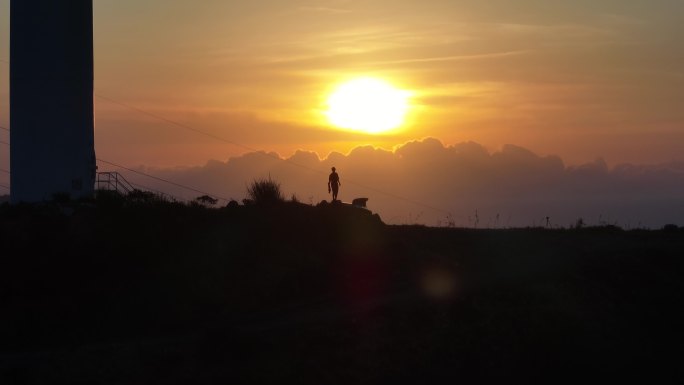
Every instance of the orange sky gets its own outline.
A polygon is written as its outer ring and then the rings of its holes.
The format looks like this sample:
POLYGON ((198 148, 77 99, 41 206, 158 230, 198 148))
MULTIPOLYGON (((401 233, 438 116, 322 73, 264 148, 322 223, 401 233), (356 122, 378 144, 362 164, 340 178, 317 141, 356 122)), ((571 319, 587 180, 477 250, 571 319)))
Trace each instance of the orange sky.
MULTIPOLYGON (((344 153, 364 143, 387 149, 424 136, 438 138, 447 145, 473 140, 494 151, 509 143, 528 148, 542 155, 558 155, 568 164, 580 164, 602 156, 610 164, 625 162, 645 163, 684 160, 684 27, 684 2, 672 0, 482 1, 269 1, 95 0, 96 96, 96 129, 97 156, 127 165, 172 166, 202 165, 210 159, 224 160, 252 149, 262 149, 288 156, 300 149, 315 151, 323 158, 332 150, 344 153), (334 83, 359 75, 379 76, 415 94, 408 124, 400 132, 387 136, 371 136, 334 129, 321 118, 322 103, 334 83), (109 98, 226 139, 221 141, 186 130, 111 102, 109 98)), ((8 60, 9 0, 0 0, 0 60, 8 60)), ((0 62, 0 125, 8 126, 8 64, 0 62)), ((0 167, 9 169, 7 151, 0 147, 0 167)), ((0 140, 8 138, 3 130, 0 140)))

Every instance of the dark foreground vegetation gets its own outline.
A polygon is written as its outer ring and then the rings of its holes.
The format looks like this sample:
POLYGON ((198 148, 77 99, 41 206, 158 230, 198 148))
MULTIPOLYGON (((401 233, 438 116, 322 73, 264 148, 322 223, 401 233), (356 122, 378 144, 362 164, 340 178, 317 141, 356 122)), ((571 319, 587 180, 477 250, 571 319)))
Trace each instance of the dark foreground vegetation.
POLYGON ((108 195, 86 204, 61 203, 37 206, 0 206, 0 384, 252 384, 259 383, 338 384, 518 383, 613 383, 644 378, 650 383, 681 383, 682 323, 684 232, 674 226, 660 231, 623 231, 617 228, 478 230, 384 225, 376 215, 340 205, 309 206, 292 202, 244 206, 235 204, 219 209, 108 195))

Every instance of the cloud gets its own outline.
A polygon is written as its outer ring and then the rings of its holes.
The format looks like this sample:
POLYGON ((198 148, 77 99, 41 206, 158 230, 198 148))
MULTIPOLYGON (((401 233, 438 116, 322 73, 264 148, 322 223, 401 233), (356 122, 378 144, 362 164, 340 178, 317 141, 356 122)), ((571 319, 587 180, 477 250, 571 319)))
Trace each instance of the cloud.
MULTIPOLYGON (((213 160, 200 167, 163 169, 139 168, 147 173, 200 189, 224 198, 240 200, 245 196, 246 185, 255 178, 270 176, 280 182, 287 195, 295 194, 301 201, 314 204, 324 199, 329 200, 326 184, 330 167, 335 166, 340 174, 342 185, 340 196, 345 202, 357 197, 369 197, 368 206, 388 223, 421 223, 431 225, 445 224, 450 219, 460 226, 496 227, 544 225, 548 216, 552 226, 568 226, 580 218, 587 224, 616 224, 626 227, 650 226, 659 227, 667 223, 684 224, 684 161, 654 165, 623 164, 610 168, 603 159, 576 166, 568 166, 557 156, 540 156, 520 146, 507 145, 493 152, 474 142, 445 145, 434 137, 418 141, 411 141, 389 150, 366 146, 357 147, 347 154, 333 152, 323 159, 313 152, 298 151, 286 159, 275 153, 253 152, 221 161, 213 160)), ((192 199, 195 193, 127 174, 134 181, 192 199)))

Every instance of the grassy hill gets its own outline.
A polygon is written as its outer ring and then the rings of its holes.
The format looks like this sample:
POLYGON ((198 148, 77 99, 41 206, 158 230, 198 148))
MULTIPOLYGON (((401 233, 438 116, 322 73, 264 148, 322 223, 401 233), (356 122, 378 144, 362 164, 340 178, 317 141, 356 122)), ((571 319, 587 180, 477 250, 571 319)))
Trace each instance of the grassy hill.
POLYGON ((518 381, 562 383, 593 382, 643 378, 657 384, 681 380, 682 320, 684 233, 681 229, 624 231, 615 227, 562 230, 527 229, 487 230, 389 226, 368 212, 339 205, 310 206, 291 202, 271 205, 234 206, 216 209, 144 199, 103 196, 91 203, 0 207, 0 384, 141 384, 284 383, 321 384, 422 383, 518 381))

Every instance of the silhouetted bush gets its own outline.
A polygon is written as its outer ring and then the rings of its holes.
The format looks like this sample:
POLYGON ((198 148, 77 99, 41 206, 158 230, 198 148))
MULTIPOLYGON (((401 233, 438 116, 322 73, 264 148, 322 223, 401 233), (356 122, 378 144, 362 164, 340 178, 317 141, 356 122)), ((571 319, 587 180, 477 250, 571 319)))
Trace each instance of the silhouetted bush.
POLYGON ((129 202, 138 204, 145 203, 157 203, 165 201, 161 196, 151 192, 136 189, 128 193, 127 198, 129 202))
POLYGON ((195 202, 202 205, 211 206, 215 205, 218 201, 219 200, 208 195, 203 195, 196 198, 195 197, 195 202))
POLYGON ((268 179, 255 179, 247 189, 247 193, 250 200, 259 205, 268 204, 273 204, 283 202, 285 199, 280 187, 279 183, 273 180, 269 177, 268 179))
POLYGON ((678 226, 674 224, 667 224, 663 226, 662 230, 666 232, 675 232, 678 230, 678 226))

